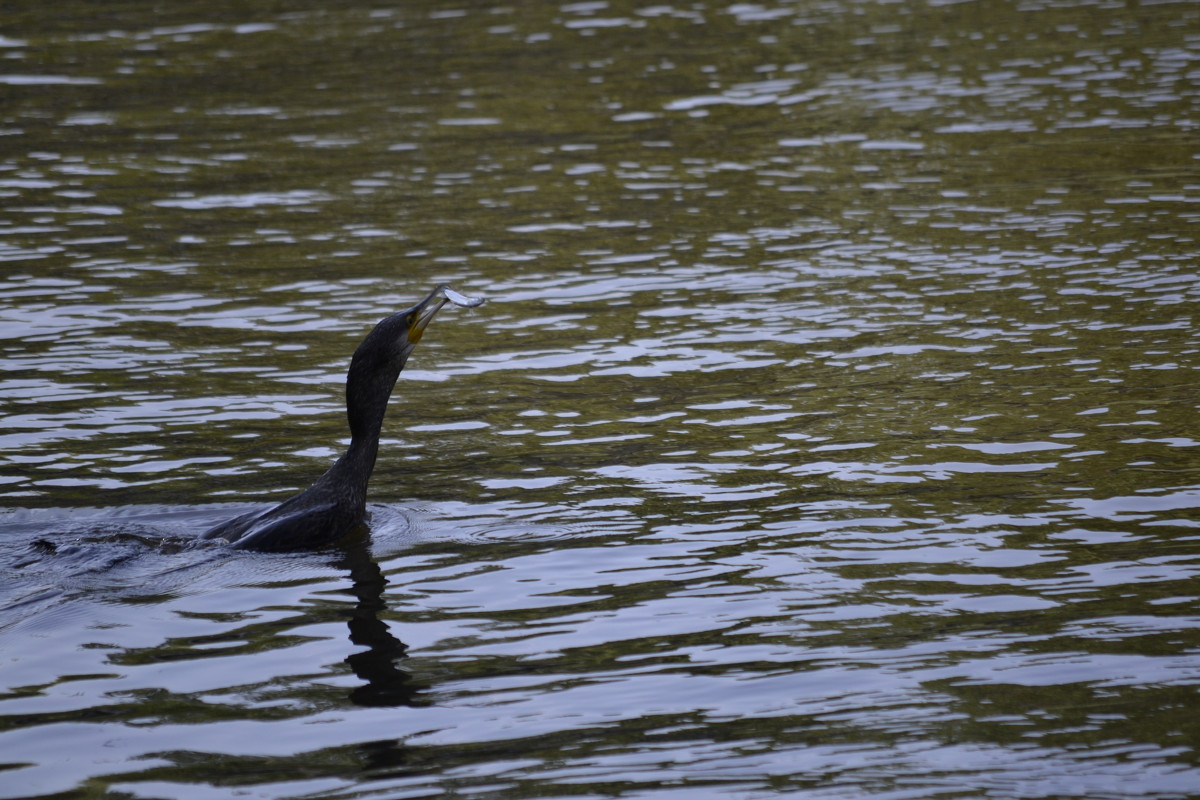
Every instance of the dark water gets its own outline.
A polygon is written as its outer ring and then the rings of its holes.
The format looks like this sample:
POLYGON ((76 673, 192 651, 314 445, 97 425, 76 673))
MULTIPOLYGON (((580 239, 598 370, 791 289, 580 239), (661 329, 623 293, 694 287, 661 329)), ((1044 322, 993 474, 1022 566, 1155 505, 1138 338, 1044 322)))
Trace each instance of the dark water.
POLYGON ((0 797, 259 797, 1200 798, 1200 513, 1197 304, 1200 290, 1200 6, 1189 2, 931 2, 402 4, 67 3, 6 6, 0 42, 0 744, 0 797), (372 489, 372 535, 327 552, 260 556, 195 543, 203 527, 306 486, 347 442, 340 386, 349 354, 370 324, 443 282, 490 300, 481 310, 446 309, 430 329, 397 388, 372 489))

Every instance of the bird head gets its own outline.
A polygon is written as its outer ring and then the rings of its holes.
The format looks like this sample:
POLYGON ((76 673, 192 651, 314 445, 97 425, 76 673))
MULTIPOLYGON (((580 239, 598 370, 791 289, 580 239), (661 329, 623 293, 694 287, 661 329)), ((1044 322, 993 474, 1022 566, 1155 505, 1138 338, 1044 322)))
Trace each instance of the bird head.
POLYGON ((443 287, 439 286, 427 296, 409 308, 385 317, 369 332, 355 352, 352 361, 352 372, 363 370, 371 372, 381 371, 393 379, 403 366, 437 313, 448 302, 443 293, 443 287))
POLYGON ((368 334, 353 355, 347 377, 347 400, 352 430, 356 428, 358 419, 379 419, 396 380, 425 330, 442 307, 448 302, 467 307, 473 307, 483 304, 484 300, 468 298, 443 285, 439 285, 423 299, 409 308, 384 318, 368 334))

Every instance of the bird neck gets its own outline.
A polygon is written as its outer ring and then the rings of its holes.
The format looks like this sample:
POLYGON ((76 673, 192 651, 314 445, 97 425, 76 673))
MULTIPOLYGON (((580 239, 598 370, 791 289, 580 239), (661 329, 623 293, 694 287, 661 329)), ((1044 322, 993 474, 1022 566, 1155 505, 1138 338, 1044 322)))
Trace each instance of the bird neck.
POLYGON ((403 359, 398 363, 370 364, 357 353, 347 376, 346 391, 347 416, 352 438, 349 448, 330 471, 330 478, 348 490, 360 502, 365 502, 366 488, 376 461, 383 421, 390 396, 403 365, 403 359))
POLYGON ((341 499, 361 508, 365 507, 367 488, 375 463, 378 450, 378 436, 372 439, 353 439, 349 448, 328 471, 322 480, 327 488, 332 488, 341 499))

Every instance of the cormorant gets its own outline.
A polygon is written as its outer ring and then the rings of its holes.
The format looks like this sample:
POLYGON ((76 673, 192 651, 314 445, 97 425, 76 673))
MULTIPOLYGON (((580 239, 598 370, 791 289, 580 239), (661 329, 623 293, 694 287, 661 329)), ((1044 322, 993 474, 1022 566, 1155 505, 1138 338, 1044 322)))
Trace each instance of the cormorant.
POLYGON ((468 307, 479 306, 483 301, 468 298, 441 284, 413 307, 382 319, 357 348, 351 360, 346 381, 347 414, 352 438, 347 451, 309 488, 270 510, 250 512, 219 525, 203 534, 202 539, 226 539, 238 548, 271 551, 294 550, 318 547, 335 541, 358 528, 364 521, 367 485, 376 460, 382 424, 389 398, 400 373, 428 324, 447 301, 468 307))

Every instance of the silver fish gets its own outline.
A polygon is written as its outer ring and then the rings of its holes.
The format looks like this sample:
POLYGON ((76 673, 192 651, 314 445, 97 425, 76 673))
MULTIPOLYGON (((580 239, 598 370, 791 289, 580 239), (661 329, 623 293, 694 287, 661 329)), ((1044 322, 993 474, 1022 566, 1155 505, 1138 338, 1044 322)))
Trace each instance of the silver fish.
POLYGON ((454 304, 461 307, 472 308, 483 305, 487 300, 482 297, 469 297, 458 292, 445 285, 442 290, 444 297, 454 304))

